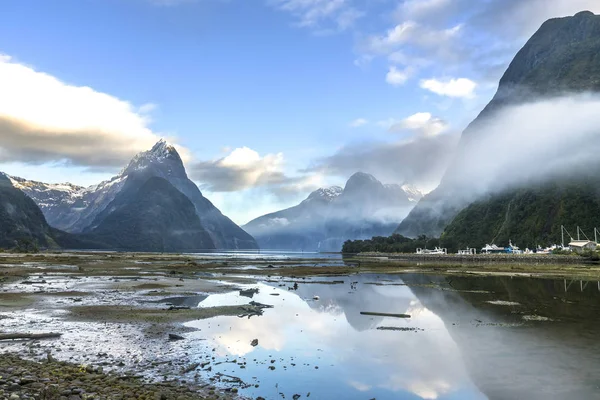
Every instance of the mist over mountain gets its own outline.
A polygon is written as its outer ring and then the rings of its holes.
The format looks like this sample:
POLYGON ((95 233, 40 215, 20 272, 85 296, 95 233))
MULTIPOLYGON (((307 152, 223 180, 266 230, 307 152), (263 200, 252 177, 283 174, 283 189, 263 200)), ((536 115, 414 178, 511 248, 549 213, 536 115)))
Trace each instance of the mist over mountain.
POLYGON ((399 222, 417 202, 421 195, 419 191, 409 186, 385 185, 369 174, 358 172, 349 178, 344 188, 335 186, 316 190, 297 206, 259 217, 246 224, 244 228, 256 238, 261 248, 268 249, 319 251, 340 251, 344 240, 366 238, 378 235, 390 235, 399 222))
POLYGON ((188 178, 181 158, 174 147, 161 140, 151 150, 138 153, 118 175, 107 181, 85 188, 68 184, 47 184, 9 176, 13 186, 21 190, 37 203, 51 226, 76 234, 110 243, 110 247, 143 250, 160 250, 164 248, 171 250, 236 249, 258 249, 256 242, 252 237, 219 211, 210 201, 203 196, 197 186, 188 178), (153 226, 152 230, 162 229, 163 239, 144 237, 148 233, 142 226, 153 226), (121 235, 124 231, 137 234, 131 238, 121 235), (162 215, 162 219, 151 221, 152 214, 156 217, 162 215), (175 232, 188 232, 173 236, 175 232), (190 203, 194 212, 190 215, 190 203), (176 212, 171 207, 180 207, 176 212), (156 204, 147 200, 154 199, 156 204), (137 237, 139 242, 133 243, 137 237), (115 242, 116 237, 122 238, 115 242), (140 193, 149 197, 144 198, 140 193))
POLYGON ((443 237, 450 243, 462 246, 473 245, 482 241, 505 240, 509 236, 515 241, 546 243, 562 223, 574 223, 573 218, 575 209, 594 210, 599 182, 592 177, 600 168, 596 155, 600 149, 597 144, 600 98, 600 17, 590 12, 582 12, 570 17, 552 19, 544 23, 514 58, 501 80, 496 95, 473 122, 463 132, 456 156, 437 189, 425 196, 400 224, 396 232, 413 238, 418 235, 439 236, 451 222, 443 237), (486 230, 474 229, 468 234, 471 225, 479 227, 485 219, 486 230), (569 204, 568 208, 559 212, 558 207, 569 204), (462 209, 477 201, 457 217, 462 209), (552 198, 551 193, 561 193, 557 198, 552 198), (552 210, 544 203, 552 202, 552 210))

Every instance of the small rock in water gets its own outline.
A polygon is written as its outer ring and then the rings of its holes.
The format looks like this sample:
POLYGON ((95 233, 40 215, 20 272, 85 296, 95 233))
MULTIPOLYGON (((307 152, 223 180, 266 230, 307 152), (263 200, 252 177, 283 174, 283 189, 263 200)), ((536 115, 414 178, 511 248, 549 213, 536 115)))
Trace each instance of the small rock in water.
POLYGON ((318 300, 321 298, 317 295, 316 294, 313 298, 313 300, 318 300))
POLYGON ((175 334, 169 334, 169 340, 171 341, 184 340, 185 338, 179 335, 175 334))

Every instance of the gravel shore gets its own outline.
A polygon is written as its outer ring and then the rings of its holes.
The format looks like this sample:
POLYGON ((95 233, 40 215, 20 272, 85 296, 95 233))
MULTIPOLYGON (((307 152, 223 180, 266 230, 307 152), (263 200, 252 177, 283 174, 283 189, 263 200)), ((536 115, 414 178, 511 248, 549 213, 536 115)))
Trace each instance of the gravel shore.
POLYGON ((41 362, 36 362, 22 359, 10 353, 0 354, 0 400, 83 400, 87 399, 108 400, 130 399, 151 400, 187 400, 210 399, 225 399, 230 398, 228 394, 217 393, 215 388, 211 387, 199 388, 187 385, 183 382, 145 383, 137 377, 103 373, 102 367, 81 366, 52 360, 41 362))

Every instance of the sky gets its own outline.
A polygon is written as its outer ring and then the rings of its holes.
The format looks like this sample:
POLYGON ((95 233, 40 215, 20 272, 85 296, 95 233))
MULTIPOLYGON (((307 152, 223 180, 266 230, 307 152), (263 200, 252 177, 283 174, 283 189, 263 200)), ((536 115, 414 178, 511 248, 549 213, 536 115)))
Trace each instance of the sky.
POLYGON ((318 187, 343 184, 355 171, 369 172, 385 183, 411 184, 426 192, 435 188, 452 157, 459 134, 493 96, 499 79, 516 52, 545 20, 587 10, 600 14, 600 0, 53 0, 8 0, 0 3, 0 171, 33 180, 91 185, 117 174, 137 152, 149 149, 161 137, 175 144, 183 158, 189 175, 212 202, 240 225, 263 214, 296 204, 318 187))

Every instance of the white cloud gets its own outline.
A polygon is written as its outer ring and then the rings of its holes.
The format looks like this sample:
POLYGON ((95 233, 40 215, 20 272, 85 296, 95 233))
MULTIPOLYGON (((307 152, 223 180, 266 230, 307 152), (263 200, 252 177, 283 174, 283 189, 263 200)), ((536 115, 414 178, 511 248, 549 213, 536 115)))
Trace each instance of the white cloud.
POLYGON ((447 123, 441 119, 433 116, 430 112, 421 112, 412 115, 400 121, 396 122, 394 121, 388 128, 390 132, 397 132, 409 130, 410 131, 415 131, 426 136, 433 136, 439 134, 447 129, 447 123))
POLYGON ((247 147, 233 149, 227 156, 214 160, 197 162, 191 166, 191 176, 198 181, 202 188, 212 192, 233 192, 262 187, 267 188, 275 195, 283 198, 294 196, 298 193, 316 189, 321 183, 321 176, 315 174, 296 176, 288 176, 285 172, 284 166, 285 162, 283 153, 269 154, 262 156, 254 150, 247 147))
POLYGON ((562 179, 566 176, 572 177, 574 173, 583 178, 597 170, 600 145, 597 139, 600 122, 600 96, 583 94, 560 96, 539 101, 505 107, 494 113, 477 125, 469 129, 468 135, 461 139, 462 155, 453 162, 452 173, 453 179, 477 194, 502 190, 508 187, 530 186, 556 179, 562 179), (520 144, 503 150, 497 146, 499 142, 520 144), (510 176, 506 176, 507 169, 511 171, 510 176), (581 144, 574 147, 573 143, 581 144))
POLYGON ((204 188, 214 192, 243 190, 248 188, 276 183, 281 183, 284 179, 283 169, 284 157, 282 153, 270 154, 261 157, 258 152, 247 147, 233 149, 227 156, 216 160, 204 162, 200 162, 192 166, 192 172, 195 178, 199 180, 204 188))
POLYGON ((412 72, 411 68, 408 67, 400 71, 396 66, 391 66, 388 71, 386 78, 386 82, 393 86, 400 86, 404 84, 409 78, 412 72))
POLYGON ((438 95, 443 96, 461 98, 470 98, 474 96, 477 85, 474 81, 466 78, 463 78, 444 80, 433 79, 422 80, 420 83, 421 88, 428 90, 438 95))
MULTIPOLYGON (((147 104, 137 108, 128 102, 89 87, 68 84, 50 75, 15 61, 10 56, 2 55, 0 59, 0 140, 0 162, 17 161, 36 164, 53 161, 66 161, 76 165, 100 168, 122 166, 137 152, 149 149, 160 137, 148 127, 150 120, 148 113, 154 109, 155 105, 147 104)), ((181 148, 184 157, 188 152, 181 148)))
POLYGON ((293 15, 298 20, 297 25, 301 27, 313 28, 323 32, 324 27, 329 27, 330 32, 332 24, 335 31, 343 31, 353 26, 356 21, 365 14, 353 7, 348 0, 268 0, 267 3, 280 10, 285 11, 293 15))
POLYGON ((387 53, 411 39, 418 26, 418 24, 413 21, 406 21, 390 29, 383 35, 370 37, 366 45, 367 52, 378 54, 387 53))
POLYGON ((424 47, 436 47, 441 46, 449 40, 454 38, 462 31, 462 25, 456 25, 447 29, 436 29, 426 26, 414 21, 408 20, 396 25, 390 29, 383 35, 375 36, 371 36, 362 47, 367 54, 390 54, 402 46, 408 45, 412 45, 424 47))
POLYGON ((349 126, 353 128, 355 128, 368 124, 368 120, 367 120, 363 118, 358 118, 350 123, 349 126))

